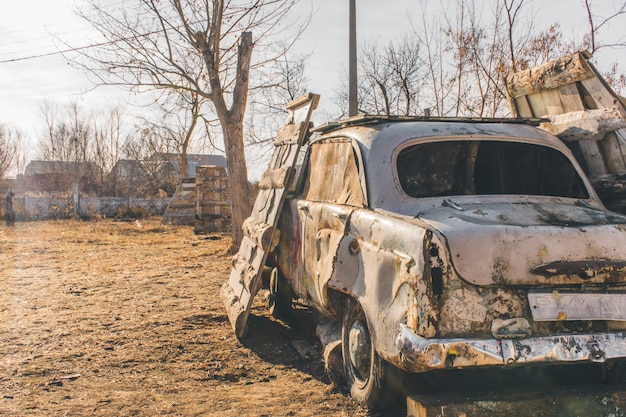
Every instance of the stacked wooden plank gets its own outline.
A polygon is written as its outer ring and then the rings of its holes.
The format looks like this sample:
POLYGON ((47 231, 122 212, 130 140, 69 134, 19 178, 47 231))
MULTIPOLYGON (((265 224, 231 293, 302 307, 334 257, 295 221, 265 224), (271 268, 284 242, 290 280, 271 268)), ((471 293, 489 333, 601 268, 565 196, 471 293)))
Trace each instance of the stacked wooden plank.
POLYGON ((162 224, 177 225, 184 225, 191 226, 195 224, 196 196, 196 186, 194 177, 182 180, 172 198, 165 212, 161 221, 162 224))
POLYGON ((196 168, 196 185, 195 189, 196 193, 195 206, 195 226, 194 233, 199 234, 217 232, 228 232, 231 230, 232 216, 231 204, 229 194, 229 184, 226 168, 217 166, 200 166, 196 168))
POLYGON ((516 117, 539 117, 551 120, 540 126, 557 136, 568 145, 591 180, 604 203, 610 208, 617 211, 626 212, 626 198, 624 191, 626 184, 626 111, 625 100, 613 91, 590 61, 591 56, 588 52, 583 51, 556 60, 535 68, 528 69, 512 75, 507 80, 511 111, 516 117))

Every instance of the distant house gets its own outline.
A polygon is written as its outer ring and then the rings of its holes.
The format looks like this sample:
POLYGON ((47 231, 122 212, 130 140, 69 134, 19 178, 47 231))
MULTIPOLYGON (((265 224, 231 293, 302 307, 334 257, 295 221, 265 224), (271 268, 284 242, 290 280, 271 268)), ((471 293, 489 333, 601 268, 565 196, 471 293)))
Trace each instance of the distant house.
POLYGON ((136 175, 138 171, 141 171, 142 169, 140 161, 129 159, 119 159, 114 166, 111 171, 111 173, 114 173, 119 179, 123 180, 127 179, 136 175))
MULTIPOLYGON (((186 178, 196 178, 196 167, 201 166, 216 166, 226 168, 227 164, 226 158, 222 155, 198 154, 187 154, 187 171, 186 178)), ((167 161, 177 173, 180 171, 181 154, 173 153, 156 153, 151 158, 155 160, 167 161)))
POLYGON ((72 191, 74 184, 78 183, 82 192, 86 193, 97 192, 99 181, 102 175, 102 171, 97 164, 89 162, 49 161, 32 161, 25 167, 24 174, 17 177, 20 189, 26 192, 57 193, 67 193, 72 191))
MULTIPOLYGON (((150 196, 165 193, 170 196, 174 193, 181 179, 181 155, 174 153, 154 153, 151 157, 142 161, 123 159, 119 160, 108 175, 107 188, 108 193, 115 196, 136 195, 150 196)), ((187 154, 188 167, 185 178, 196 178, 196 167, 211 165, 226 168, 226 159, 223 155, 187 154)))
MULTIPOLYGON (((71 194, 74 188, 74 184, 79 183, 81 193, 102 196, 144 196, 148 197, 166 194, 170 196, 174 193, 181 179, 181 155, 174 153, 155 153, 149 158, 141 161, 126 159, 119 159, 110 172, 105 175, 95 163, 87 162, 53 161, 31 161, 25 168, 23 175, 18 175, 18 188, 21 192, 38 193, 71 194)), ((184 178, 195 178, 197 166, 209 166, 226 167, 226 158, 221 155, 195 154, 187 154, 188 168, 184 178)))
POLYGON ((106 194, 112 196, 124 196, 137 194, 138 188, 140 188, 147 182, 147 176, 140 161, 128 159, 119 159, 107 175, 107 181, 106 194))

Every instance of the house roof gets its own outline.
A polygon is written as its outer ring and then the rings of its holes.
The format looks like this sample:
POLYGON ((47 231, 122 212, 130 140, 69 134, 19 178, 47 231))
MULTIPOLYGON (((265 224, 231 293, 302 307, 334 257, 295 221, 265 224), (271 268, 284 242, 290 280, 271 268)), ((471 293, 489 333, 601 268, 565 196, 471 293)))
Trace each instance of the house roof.
MULTIPOLYGON (((197 165, 198 166, 215 166, 227 168, 227 159, 222 155, 196 154, 187 154, 187 161, 188 165, 187 172, 187 177, 194 178, 197 165)), ((178 165, 181 155, 177 153, 156 153, 152 155, 152 159, 162 159, 178 165)))
MULTIPOLYGON (((192 163, 198 166, 203 166, 212 165, 222 167, 226 167, 227 163, 226 159, 223 155, 205 154, 187 154, 187 161, 190 165, 192 163)), ((175 153, 155 153, 152 157, 154 158, 159 157, 170 160, 175 160, 181 156, 181 154, 175 153)))
POLYGON ((24 175, 27 176, 41 174, 64 173, 73 174, 76 169, 83 171, 89 168, 93 168, 97 167, 96 164, 88 162, 55 161, 32 161, 24 168, 24 175))

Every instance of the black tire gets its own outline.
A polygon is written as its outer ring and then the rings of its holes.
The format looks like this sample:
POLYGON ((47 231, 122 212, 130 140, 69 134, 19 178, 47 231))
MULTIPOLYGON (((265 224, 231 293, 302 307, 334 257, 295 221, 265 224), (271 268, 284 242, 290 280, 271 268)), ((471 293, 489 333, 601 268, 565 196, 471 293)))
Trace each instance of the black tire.
POLYGON ((290 317, 292 310, 292 306, 293 294, 289 289, 285 287, 286 284, 279 278, 279 274, 277 268, 273 268, 270 277, 269 289, 268 306, 270 314, 274 317, 280 319, 286 319, 290 317))
POLYGON ((371 339, 369 328, 364 312, 357 301, 351 298, 347 300, 342 323, 342 345, 343 365, 346 384, 352 398, 358 402, 373 409, 384 409, 392 406, 400 392, 387 384, 388 380, 400 374, 377 354, 371 339))

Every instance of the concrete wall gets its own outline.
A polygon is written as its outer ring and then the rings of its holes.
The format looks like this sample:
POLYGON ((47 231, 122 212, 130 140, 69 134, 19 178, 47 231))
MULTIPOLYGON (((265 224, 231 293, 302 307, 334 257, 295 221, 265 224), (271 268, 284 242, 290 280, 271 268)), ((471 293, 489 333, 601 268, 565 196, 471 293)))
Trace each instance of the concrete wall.
MULTIPOLYGON (((78 205, 79 209, 78 217, 114 217, 120 209, 135 208, 141 208, 154 215, 163 215, 170 198, 152 198, 100 197, 81 197, 78 205)), ((42 220, 75 217, 75 196, 65 197, 43 197, 19 196, 14 199, 14 204, 18 220, 42 220)))

